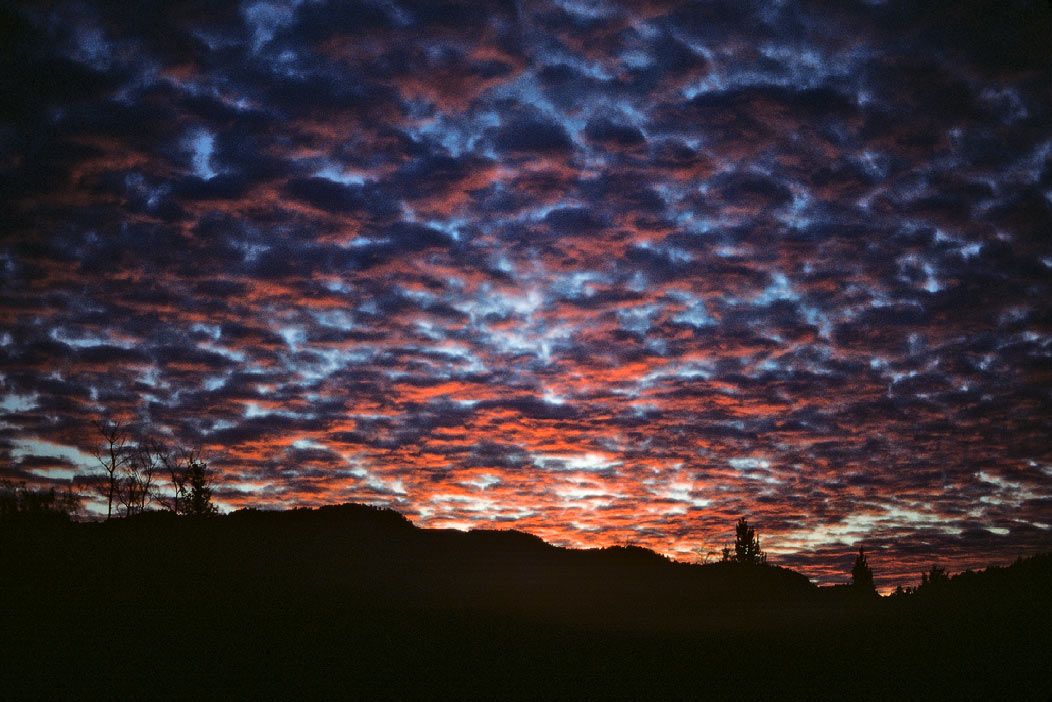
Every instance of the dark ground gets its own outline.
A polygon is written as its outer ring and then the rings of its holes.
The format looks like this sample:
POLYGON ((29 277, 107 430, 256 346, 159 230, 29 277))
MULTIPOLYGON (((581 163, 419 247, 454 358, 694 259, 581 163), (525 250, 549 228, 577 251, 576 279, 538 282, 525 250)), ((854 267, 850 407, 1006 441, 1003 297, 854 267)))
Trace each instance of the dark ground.
POLYGON ((848 589, 816 588, 798 573, 776 567, 678 564, 639 548, 569 551, 517 532, 420 531, 395 513, 355 505, 280 513, 243 512, 200 520, 156 513, 101 524, 0 524, 2 699, 313 697, 409 699, 904 699, 1049 700, 1052 687, 1052 553, 955 579, 906 597, 857 597, 848 589))

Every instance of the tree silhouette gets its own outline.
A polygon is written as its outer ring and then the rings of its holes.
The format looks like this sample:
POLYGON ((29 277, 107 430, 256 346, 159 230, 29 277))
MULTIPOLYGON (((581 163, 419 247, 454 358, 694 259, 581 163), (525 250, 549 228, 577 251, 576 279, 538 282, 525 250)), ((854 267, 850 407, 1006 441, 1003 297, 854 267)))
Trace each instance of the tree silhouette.
POLYGON ((874 577, 863 548, 861 545, 851 572, 854 587, 867 593, 875 591, 874 577))
POLYGON ((921 582, 916 591, 932 591, 939 590, 949 583, 949 577, 946 569, 933 565, 929 573, 921 573, 921 582))
POLYGON ((754 529, 750 527, 746 518, 742 516, 736 524, 736 536, 733 556, 728 546, 723 549, 723 561, 747 564, 766 564, 766 555, 760 548, 759 541, 754 529))
POLYGON ((56 493, 54 486, 48 489, 30 488, 23 482, 16 484, 6 480, 0 480, 0 522, 22 519, 45 519, 59 521, 68 521, 78 511, 80 498, 72 490, 72 486, 68 484, 65 493, 56 493))
POLYGON ((100 419, 95 426, 102 438, 102 443, 93 453, 105 472, 105 482, 99 486, 99 491, 107 500, 107 519, 112 518, 114 498, 118 498, 122 479, 121 470, 131 458, 127 448, 128 437, 127 432, 121 421, 106 423, 100 419))
POLYGON ((163 507, 172 512, 180 515, 184 512, 182 503, 183 497, 188 493, 186 488, 188 469, 191 464, 199 460, 199 456, 195 451, 188 449, 183 449, 176 452, 166 446, 158 444, 154 450, 159 465, 168 475, 172 490, 171 498, 164 497, 159 495, 158 500, 163 507))
POLYGON ((185 480, 179 505, 181 513, 189 515, 205 515, 214 514, 218 511, 212 500, 212 472, 207 468, 207 464, 193 457, 187 459, 185 474, 185 480))
POLYGON ((124 510, 126 516, 144 512, 154 497, 154 475, 159 466, 158 456, 160 451, 159 445, 147 438, 140 438, 135 449, 129 452, 129 458, 122 467, 122 476, 117 483, 117 497, 124 510))

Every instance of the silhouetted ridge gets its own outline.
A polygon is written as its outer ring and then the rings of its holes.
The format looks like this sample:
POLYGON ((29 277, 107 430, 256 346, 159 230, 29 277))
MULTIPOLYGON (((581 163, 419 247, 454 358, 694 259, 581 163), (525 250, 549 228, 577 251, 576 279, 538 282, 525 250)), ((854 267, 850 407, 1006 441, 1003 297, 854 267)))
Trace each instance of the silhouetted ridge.
POLYGON ((488 547, 498 549, 507 554, 518 553, 526 554, 550 551, 554 547, 535 535, 515 530, 500 530, 478 529, 465 532, 454 530, 426 530, 442 536, 438 538, 447 538, 451 540, 461 539, 465 544, 482 548, 488 547))
POLYGON ((915 597, 920 603, 943 602, 958 605, 993 598, 1000 600, 1052 600, 1052 553, 1046 553, 1027 558, 1020 558, 1007 566, 992 566, 980 571, 965 571, 948 577, 943 581, 932 583, 917 589, 915 597))
POLYGON ((628 564, 645 565, 662 567, 669 562, 668 558, 649 549, 632 545, 618 545, 599 549, 599 553, 608 558, 613 562, 628 564))
POLYGON ((523 531, 420 529, 393 510, 350 504, 282 512, 243 510, 226 516, 147 513, 101 523, 21 523, 0 529, 1 689, 11 699, 50 697, 78 699, 163 688, 175 697, 256 696, 416 699, 698 698, 889 699, 1046 699, 1052 684, 1046 663, 1052 650, 1052 554, 944 578, 910 596, 882 598, 839 596, 851 588, 819 588, 791 569, 751 562, 679 563, 636 545, 579 550, 553 546, 523 531), (170 661, 177 673, 168 680, 157 672, 170 661))
POLYGON ((353 503, 345 503, 338 505, 328 505, 315 508, 298 508, 286 511, 247 509, 239 510, 228 515, 227 519, 254 520, 260 523, 270 521, 276 523, 300 522, 306 524, 327 525, 369 530, 384 530, 415 529, 416 527, 402 514, 389 508, 353 503))

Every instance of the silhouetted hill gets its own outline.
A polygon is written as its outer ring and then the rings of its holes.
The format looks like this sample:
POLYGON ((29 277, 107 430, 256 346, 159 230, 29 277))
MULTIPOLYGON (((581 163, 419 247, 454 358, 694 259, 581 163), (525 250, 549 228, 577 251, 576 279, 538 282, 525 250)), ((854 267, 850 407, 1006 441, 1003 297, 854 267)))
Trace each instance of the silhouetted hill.
POLYGON ((223 517, 187 518, 157 512, 103 523, 5 524, 0 536, 0 595, 3 599, 4 691, 37 698, 78 698, 107 694, 139 696, 363 696, 367 698, 720 698, 953 698, 1046 699, 1052 687, 1047 664, 1052 649, 1052 554, 949 579, 943 586, 906 597, 868 600, 832 594, 791 570, 769 566, 679 564, 638 546, 578 550, 555 547, 523 532, 423 530, 393 511, 357 505, 283 512, 241 511, 223 517))

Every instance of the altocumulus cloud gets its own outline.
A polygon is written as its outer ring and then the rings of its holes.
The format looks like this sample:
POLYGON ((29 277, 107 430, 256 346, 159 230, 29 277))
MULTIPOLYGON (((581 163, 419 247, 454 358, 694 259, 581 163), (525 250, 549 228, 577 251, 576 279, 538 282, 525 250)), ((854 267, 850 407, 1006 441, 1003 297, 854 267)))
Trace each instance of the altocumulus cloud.
POLYGON ((43 486, 86 479, 97 416, 148 423, 174 443, 200 447, 222 475, 221 501, 228 507, 362 501, 393 506, 426 526, 514 526, 566 545, 638 543, 683 559, 719 549, 740 513, 756 522, 772 558, 824 582, 843 580, 856 544, 865 542, 884 585, 911 579, 934 559, 954 570, 1052 548, 1052 131, 1051 12, 1044 3, 771 2, 267 2, 232 4, 29 2, 3 10, 0 128, 2 327, 0 334, 0 476, 43 486))

